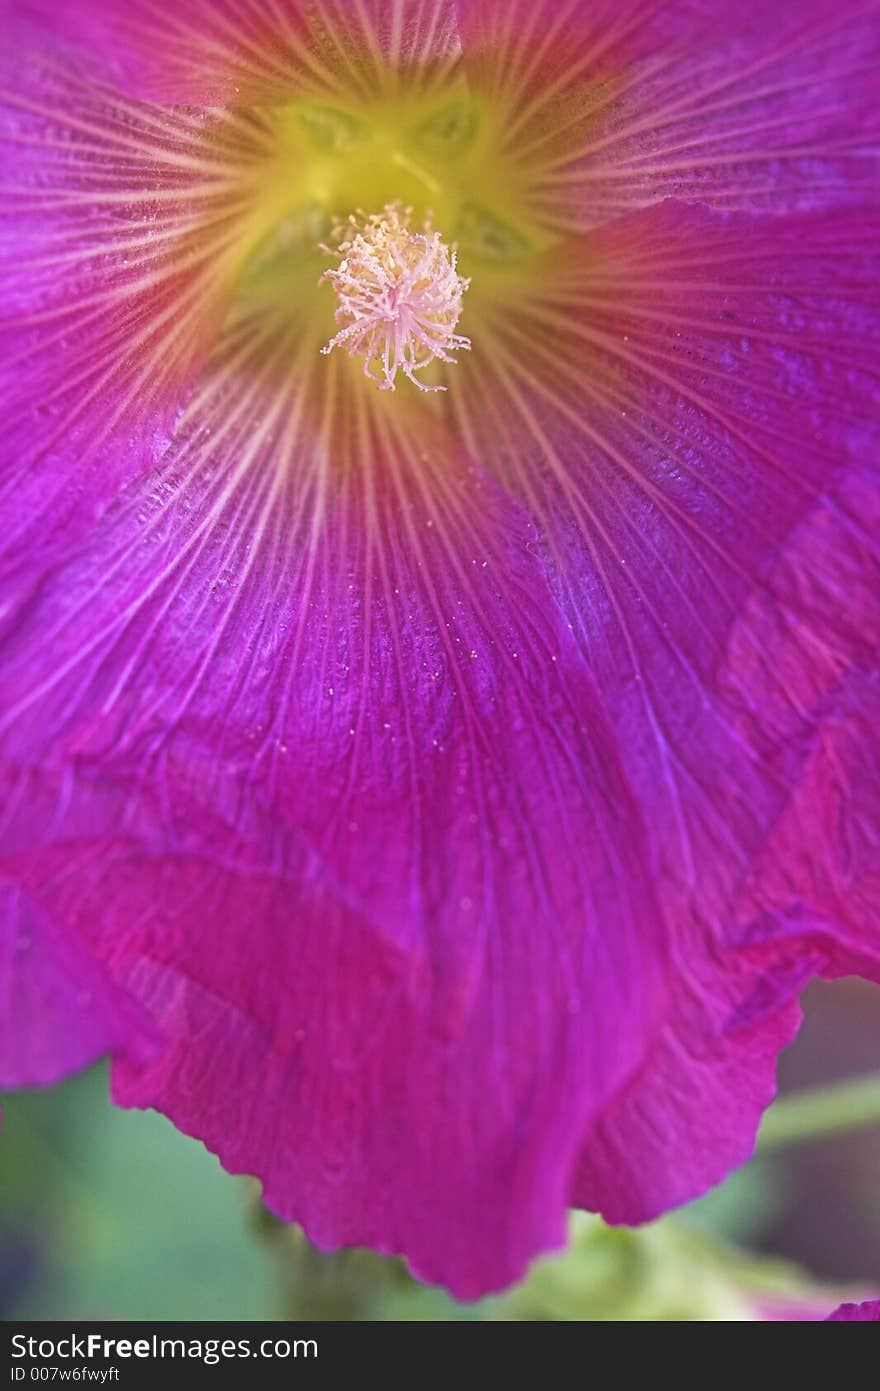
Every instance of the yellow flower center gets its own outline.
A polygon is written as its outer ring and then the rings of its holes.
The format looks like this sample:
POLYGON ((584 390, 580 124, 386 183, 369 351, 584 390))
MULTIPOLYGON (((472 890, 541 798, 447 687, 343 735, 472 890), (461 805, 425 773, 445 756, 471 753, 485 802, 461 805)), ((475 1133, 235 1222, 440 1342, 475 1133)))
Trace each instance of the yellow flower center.
MULTIPOLYGON (((443 391, 441 369, 471 344, 457 329, 466 289, 467 321, 476 348, 485 338, 489 317, 536 282, 544 253, 558 238, 536 212, 528 168, 521 167, 505 139, 505 112, 458 77, 445 84, 425 77, 364 98, 341 90, 333 104, 302 94, 286 103, 247 110, 232 127, 242 173, 229 190, 217 189, 225 204, 207 208, 219 236, 229 232, 229 252, 223 268, 231 290, 226 337, 233 346, 245 332, 259 331, 268 358, 285 361, 282 340, 304 373, 323 351, 344 350, 340 367, 347 376, 349 363, 388 394, 407 380, 423 391, 443 391)), ((217 133, 217 161, 225 160, 233 138, 221 125, 217 133)))

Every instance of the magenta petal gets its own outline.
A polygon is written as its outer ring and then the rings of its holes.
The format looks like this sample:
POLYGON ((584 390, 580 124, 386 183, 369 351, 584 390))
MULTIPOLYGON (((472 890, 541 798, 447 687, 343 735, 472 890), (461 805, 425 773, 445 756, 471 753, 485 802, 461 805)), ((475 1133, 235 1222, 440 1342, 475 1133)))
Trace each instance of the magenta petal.
POLYGON ((4 60, 0 96, 0 143, 4 164, 4 224, 0 245, 0 406, 4 428, 0 449, 0 584, 13 583, 16 602, 39 577, 41 566, 62 554, 120 485, 158 457, 168 440, 185 391, 214 334, 226 294, 236 212, 235 179, 247 161, 246 138, 235 119, 215 113, 208 120, 152 109, 117 96, 98 81, 91 58, 66 70, 38 50, 25 48, 4 60))
MULTIPOLYGON (((205 106, 286 102, 304 89, 349 100, 353 91, 361 97, 382 90, 388 68, 436 67, 456 59, 459 47, 454 0, 361 0, 355 5, 346 0, 276 0, 270 5, 257 0, 181 0, 171 7, 163 0, 65 0, 59 33, 73 49, 99 55, 106 69, 127 93, 149 101, 205 106)), ((58 6, 51 0, 26 0, 25 8, 49 43, 59 32, 58 6)))
POLYGON ((296 56, 304 36, 300 4, 286 0, 267 7, 248 0, 182 0, 171 7, 162 0, 66 0, 61 8, 54 0, 25 0, 24 13, 45 47, 57 44, 69 62, 75 63, 82 53, 100 64, 106 77, 130 96, 153 102, 168 102, 199 106, 224 106, 235 96, 247 105, 260 98, 277 99, 289 90, 298 66, 296 56))
POLYGON ((417 1271, 468 1298, 513 1280, 536 1251, 561 1242, 573 1163, 588 1121, 644 1060, 661 1008, 666 935, 643 870, 647 851, 591 679, 545 585, 528 519, 460 460, 430 412, 361 388, 357 370, 315 357, 309 424, 294 428, 304 376, 258 382, 248 412, 194 416, 160 474, 131 488, 101 520, 83 550, 45 584, 26 625, 4 647, 9 734, 20 759, 78 769, 57 809, 16 841, 15 862, 41 900, 76 929, 151 1014, 167 1043, 152 1063, 117 1066, 114 1092, 125 1104, 156 1105, 219 1152, 228 1168, 259 1174, 271 1206, 327 1247, 356 1242, 406 1253, 417 1271), (94 799, 111 785, 123 790, 118 844, 78 850, 74 877, 52 868, 100 825, 94 799))
POLYGON ((74 932, 43 908, 22 888, 0 879, 0 1056, 0 1087, 9 1089, 49 1084, 107 1052, 146 1058, 155 1035, 145 1013, 113 981, 109 974, 74 932))
POLYGON ((669 204, 619 222, 548 261, 540 290, 482 330, 455 404, 472 447, 491 460, 540 517, 547 567, 591 665, 649 841, 661 901, 675 935, 676 983, 668 1023, 646 1066, 587 1135, 572 1198, 616 1221, 643 1220, 701 1191, 750 1154, 761 1111, 773 1095, 775 1057, 797 1027, 796 997, 810 975, 854 971, 880 978, 877 908, 876 672, 880 617, 880 532, 876 525, 877 228, 874 215, 785 220, 732 219, 669 204))
POLYGON ((774 604, 756 602, 748 616, 748 627, 764 648, 774 652, 776 698, 737 642, 737 666, 770 717, 784 729, 783 692, 797 687, 814 716, 801 749, 799 778, 754 869, 752 881, 741 897, 741 917, 760 916, 768 907, 808 928, 827 958, 826 974, 875 974, 880 947, 876 928, 880 917, 880 750, 880 676, 877 659, 880 642, 880 506, 876 461, 868 451, 859 463, 838 475, 790 539, 773 576, 774 604))
POLYGON ((760 8, 745 0, 586 0, 567 6, 552 0, 458 0, 466 65, 476 85, 510 104, 506 126, 510 156, 528 171, 534 215, 560 231, 577 232, 671 195, 729 209, 787 211, 876 200, 878 184, 877 141, 880 123, 875 76, 880 55, 880 8, 875 0, 803 0, 760 8))
POLYGON ((825 1321, 880 1321, 880 1300, 874 1300, 858 1304, 852 1303, 841 1304, 825 1321))
MULTIPOLYGON (((741 888, 703 966, 691 938, 686 945, 690 969, 678 989, 677 1023, 655 1051, 645 1072, 607 1113, 586 1142, 576 1194, 617 1222, 653 1215, 696 1194, 749 1156, 761 1111, 773 1097, 776 1054, 793 1036, 800 1014, 790 1000, 813 973, 828 977, 856 973, 880 981, 880 858, 877 831, 880 826, 880 776, 877 734, 880 706, 875 647, 880 633, 880 562, 872 513, 877 510, 877 484, 856 470, 814 508, 784 547, 770 585, 744 614, 742 631, 730 643, 737 665, 748 657, 748 679, 741 669, 736 688, 754 718, 759 709, 765 733, 776 726, 777 751, 792 740, 791 791, 769 826, 749 883, 741 888), (755 654, 773 655, 755 670, 755 654), (718 972, 719 949, 727 965, 724 974, 718 972), (804 713, 794 719, 793 699, 804 713)), ((784 765, 768 763, 768 776, 784 765)))

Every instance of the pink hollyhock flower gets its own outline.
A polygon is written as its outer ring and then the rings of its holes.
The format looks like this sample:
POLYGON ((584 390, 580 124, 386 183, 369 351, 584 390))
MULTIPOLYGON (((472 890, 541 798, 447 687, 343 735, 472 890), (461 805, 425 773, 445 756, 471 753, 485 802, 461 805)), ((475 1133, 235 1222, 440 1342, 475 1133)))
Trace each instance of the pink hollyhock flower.
POLYGON ((468 1298, 516 1279, 533 1253, 563 1241, 567 1205, 638 1223, 702 1191, 747 1157, 808 978, 880 971, 877 905, 878 572, 875 99, 878 5, 811 0, 758 13, 742 0, 460 0, 177 0, 25 1, 6 7, 2 561, 2 888, 0 1082, 42 1085, 110 1049, 117 1102, 160 1108, 237 1170, 259 1175, 268 1204, 326 1248, 353 1242, 406 1253, 417 1273, 468 1298))
POLYGON ((841 1304, 825 1321, 880 1321, 880 1301, 875 1300, 861 1303, 861 1304, 847 1303, 841 1304))

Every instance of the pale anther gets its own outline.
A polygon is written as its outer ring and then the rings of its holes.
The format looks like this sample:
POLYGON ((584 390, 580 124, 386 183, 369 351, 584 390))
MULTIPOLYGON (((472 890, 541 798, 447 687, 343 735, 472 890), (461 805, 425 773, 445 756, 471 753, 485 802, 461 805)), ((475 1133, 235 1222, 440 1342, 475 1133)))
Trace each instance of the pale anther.
POLYGON ((335 316, 339 331, 321 351, 326 354, 341 346, 351 355, 364 357, 364 374, 384 390, 393 390, 399 370, 423 391, 446 390, 443 386, 426 386, 415 374, 435 360, 454 362, 453 352, 471 347, 469 338, 455 333, 468 280, 457 274, 456 254, 427 223, 421 232, 410 229, 411 209, 390 203, 380 214, 354 216, 334 228, 335 247, 321 247, 339 262, 322 276, 332 284, 339 301, 335 316))

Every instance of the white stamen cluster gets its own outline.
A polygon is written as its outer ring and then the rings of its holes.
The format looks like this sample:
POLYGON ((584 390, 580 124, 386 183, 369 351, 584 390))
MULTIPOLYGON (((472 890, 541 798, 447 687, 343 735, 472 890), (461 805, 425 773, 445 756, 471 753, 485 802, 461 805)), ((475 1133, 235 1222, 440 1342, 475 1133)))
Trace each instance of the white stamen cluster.
POLYGON ((339 265, 322 276, 334 286, 339 302, 335 319, 340 331, 321 351, 326 354, 341 346, 352 356, 364 356, 364 374, 385 390, 394 390, 398 370, 423 391, 446 390, 441 386, 427 386, 414 375, 433 361, 454 362, 453 352, 471 347, 469 339, 455 333, 468 280, 457 274, 455 250, 444 244, 439 233, 426 224, 422 233, 410 230, 412 209, 389 203, 382 213, 359 218, 353 215, 333 231, 338 246, 321 248, 339 259, 339 265))

